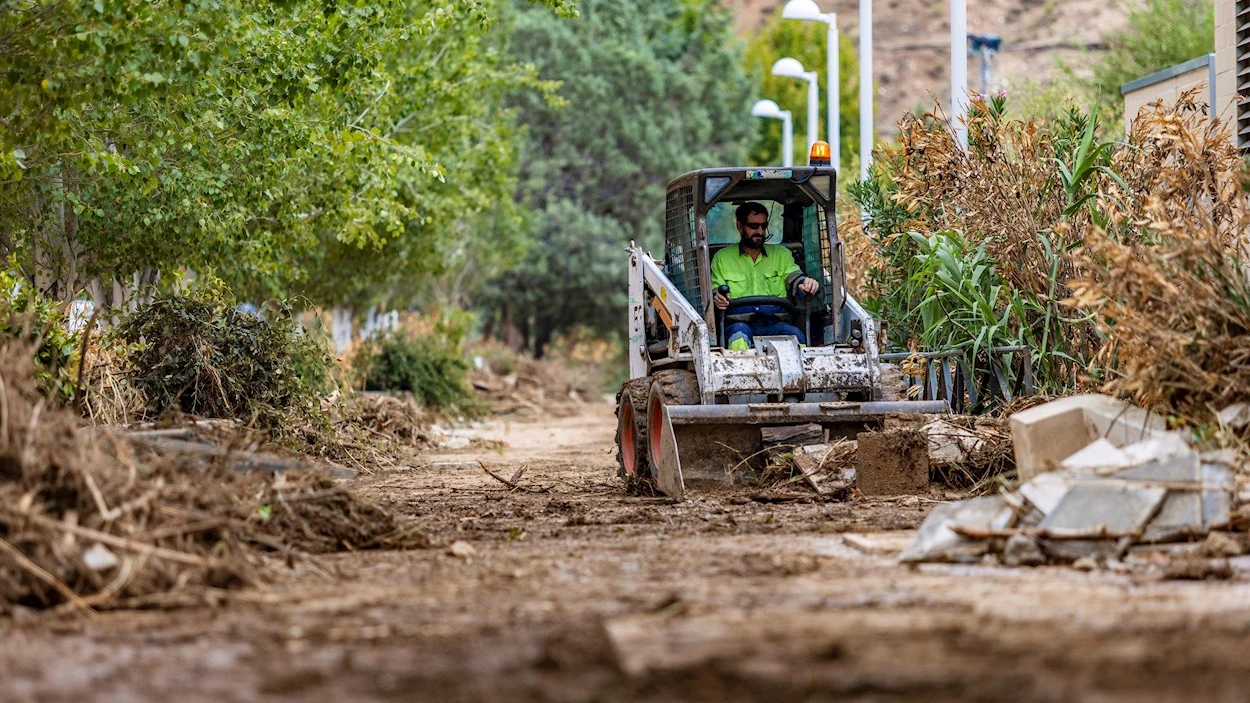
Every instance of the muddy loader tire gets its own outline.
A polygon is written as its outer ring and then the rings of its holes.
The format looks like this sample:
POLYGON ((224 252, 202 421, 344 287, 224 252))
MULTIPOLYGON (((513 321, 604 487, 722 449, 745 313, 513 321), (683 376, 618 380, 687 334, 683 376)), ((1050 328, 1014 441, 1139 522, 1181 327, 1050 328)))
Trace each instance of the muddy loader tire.
POLYGON ((700 400, 697 378, 693 372, 680 370, 664 370, 647 377, 626 381, 617 395, 617 430, 616 434, 618 469, 618 475, 626 484, 627 489, 644 493, 655 485, 656 473, 649 460, 648 403, 652 389, 657 383, 667 405, 685 405, 698 404, 700 400))
POLYGON ((646 407, 652 383, 652 377, 627 380, 617 394, 617 429, 616 436, 618 475, 627 484, 652 481, 652 473, 647 457, 646 446, 646 407))

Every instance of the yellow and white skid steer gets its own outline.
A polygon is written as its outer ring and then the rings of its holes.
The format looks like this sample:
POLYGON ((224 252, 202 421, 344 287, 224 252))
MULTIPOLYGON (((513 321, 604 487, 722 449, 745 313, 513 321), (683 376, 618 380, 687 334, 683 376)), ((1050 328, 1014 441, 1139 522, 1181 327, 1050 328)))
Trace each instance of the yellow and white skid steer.
POLYGON ((618 393, 618 454, 620 475, 628 481, 652 483, 668 496, 683 500, 688 485, 749 482, 763 467, 761 428, 819 423, 831 436, 852 438, 860 431, 879 427, 887 414, 949 413, 947 400, 905 400, 898 371, 879 361, 876 322, 846 291, 842 250, 834 218, 836 172, 819 161, 820 142, 814 150, 814 166, 778 168, 714 168, 687 173, 667 185, 663 258, 657 260, 636 246, 629 249, 629 378, 618 393), (717 310, 712 299, 711 262, 719 249, 740 245, 734 211, 747 201, 762 204, 769 212, 766 241, 786 248, 803 274, 820 282, 818 293, 802 298, 732 297, 726 310, 717 310), (728 321, 749 323, 759 309, 803 331, 809 344, 801 344, 796 336, 754 336, 752 348, 728 349, 725 338, 728 321))

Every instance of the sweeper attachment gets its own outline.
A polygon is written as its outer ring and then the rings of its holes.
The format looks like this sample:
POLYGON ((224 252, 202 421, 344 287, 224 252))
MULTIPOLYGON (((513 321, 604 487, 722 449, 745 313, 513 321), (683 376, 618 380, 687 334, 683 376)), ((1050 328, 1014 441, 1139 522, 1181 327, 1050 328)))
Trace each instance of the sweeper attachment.
MULTIPOLYGON (((690 485, 753 482, 764 465, 762 429, 797 425, 818 425, 829 438, 854 438, 858 432, 879 428, 888 414, 949 413, 947 400, 907 401, 897 369, 879 362, 877 329, 872 317, 846 292, 842 251, 833 217, 836 171, 814 159, 816 165, 778 169, 724 168, 697 170, 668 184, 663 259, 657 260, 637 247, 629 248, 629 378, 618 395, 619 474, 628 482, 651 483, 667 495, 681 500, 690 485), (788 275, 789 285, 718 267, 716 291, 730 301, 723 310, 714 305, 712 263, 720 249, 733 248, 744 257, 753 251, 741 247, 740 206, 757 202, 767 214, 765 238, 764 256, 790 256, 799 270, 788 275), (807 277, 818 281, 817 291, 810 295, 794 283, 807 277), (759 285, 772 285, 787 295, 757 296, 759 285)), ((757 231, 763 213, 754 206, 751 231, 757 231)), ((769 272, 795 268, 771 261, 769 272)))

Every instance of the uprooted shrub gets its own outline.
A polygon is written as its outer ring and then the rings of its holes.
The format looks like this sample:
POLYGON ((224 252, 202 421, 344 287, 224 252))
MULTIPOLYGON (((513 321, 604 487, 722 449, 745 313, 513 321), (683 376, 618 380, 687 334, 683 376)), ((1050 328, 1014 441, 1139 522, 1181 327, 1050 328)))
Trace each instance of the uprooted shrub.
POLYGON ((148 418, 173 410, 205 417, 237 419, 266 428, 277 428, 290 416, 320 416, 319 398, 335 385, 330 369, 333 362, 324 342, 304 333, 284 305, 269 305, 257 314, 239 311, 223 290, 203 285, 182 293, 158 295, 149 305, 125 318, 113 334, 129 348, 125 359, 130 383, 144 395, 148 418))
POLYGON ((38 609, 61 606, 76 608, 136 607, 198 601, 216 590, 263 582, 278 562, 263 558, 267 552, 295 559, 303 555, 353 549, 422 545, 424 538, 382 509, 362 500, 328 476, 310 470, 275 474, 239 471, 225 458, 173 454, 102 428, 86 427, 72 412, 48 404, 33 383, 29 348, 0 344, 0 569, 0 614, 19 606, 38 609))
POLYGON ((456 324, 440 324, 424 334, 395 331, 367 341, 358 348, 352 366, 365 391, 410 392, 422 406, 438 413, 474 416, 483 413, 483 407, 467 384, 467 376, 470 366, 464 359, 462 330, 456 324))

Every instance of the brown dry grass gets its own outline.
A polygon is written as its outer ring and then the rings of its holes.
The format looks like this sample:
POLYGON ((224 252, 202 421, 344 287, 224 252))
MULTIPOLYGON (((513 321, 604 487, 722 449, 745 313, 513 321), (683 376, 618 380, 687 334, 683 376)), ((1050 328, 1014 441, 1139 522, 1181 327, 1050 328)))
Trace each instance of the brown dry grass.
POLYGON ((1242 185, 1245 167, 1226 122, 1207 119, 1206 110, 1188 92, 1176 106, 1153 105, 1144 110, 1132 123, 1127 147, 1118 151, 1114 164, 1131 188, 1129 193, 1109 189, 1100 196, 1112 212, 1133 213, 1113 222, 1108 233, 1091 228, 1080 253, 1082 273, 1072 284, 1070 306, 1095 313, 1099 331, 1107 338, 1095 360, 1105 371, 1104 392, 1130 397, 1145 407, 1194 423, 1210 422, 1213 413, 1230 404, 1250 400, 1250 290, 1244 266, 1250 212, 1242 185))

